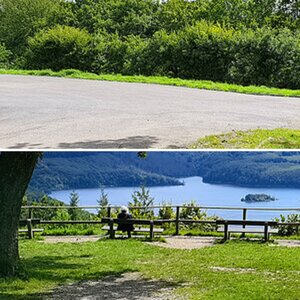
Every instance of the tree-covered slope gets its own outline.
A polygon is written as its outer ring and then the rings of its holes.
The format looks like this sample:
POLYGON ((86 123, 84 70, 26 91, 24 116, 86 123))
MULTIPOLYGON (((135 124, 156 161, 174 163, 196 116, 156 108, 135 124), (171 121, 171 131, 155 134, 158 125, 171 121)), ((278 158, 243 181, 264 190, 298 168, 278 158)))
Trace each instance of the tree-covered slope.
POLYGON ((146 160, 139 158, 136 152, 91 152, 87 153, 77 152, 51 152, 45 154, 35 170, 30 186, 31 190, 36 190, 49 192, 54 190, 80 188, 96 188, 100 186, 136 186, 143 185, 150 186, 171 185, 182 184, 178 178, 193 176, 202 176, 204 181, 208 183, 241 185, 248 186, 300 187, 300 152, 294 152, 148 152, 146 160))

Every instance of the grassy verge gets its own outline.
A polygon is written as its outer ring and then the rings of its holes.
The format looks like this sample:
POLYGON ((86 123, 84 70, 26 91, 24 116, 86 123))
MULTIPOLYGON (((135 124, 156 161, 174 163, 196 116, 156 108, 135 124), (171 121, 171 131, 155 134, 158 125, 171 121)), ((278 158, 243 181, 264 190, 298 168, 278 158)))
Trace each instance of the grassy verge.
POLYGON ((57 72, 49 70, 10 70, 0 69, 0 74, 26 75, 47 76, 74 78, 94 80, 116 81, 121 82, 147 83, 178 86, 185 87, 202 89, 219 91, 234 92, 249 94, 282 96, 293 97, 300 97, 300 90, 295 90, 274 88, 263 86, 244 86, 233 84, 215 82, 204 80, 189 80, 159 76, 128 76, 117 74, 97 74, 70 69, 57 72))
POLYGON ((212 148, 217 149, 300 149, 300 130, 282 129, 267 130, 265 129, 256 129, 258 130, 240 131, 235 131, 228 133, 224 134, 207 136, 203 138, 201 138, 189 147, 195 149, 208 149, 212 148))
POLYGON ((47 244, 34 241, 20 241, 20 248, 22 260, 28 277, 24 279, 0 279, 0 299, 24 300, 42 299, 48 290, 62 284, 84 280, 100 279, 108 275, 118 275, 128 272, 141 272, 147 278, 154 278, 177 285, 175 292, 179 295, 184 295, 184 299, 299 299, 300 278, 298 275, 300 271, 300 248, 272 247, 266 244, 250 242, 240 242, 232 241, 212 247, 188 251, 155 247, 140 241, 132 240, 102 240, 102 241, 77 244, 47 244))

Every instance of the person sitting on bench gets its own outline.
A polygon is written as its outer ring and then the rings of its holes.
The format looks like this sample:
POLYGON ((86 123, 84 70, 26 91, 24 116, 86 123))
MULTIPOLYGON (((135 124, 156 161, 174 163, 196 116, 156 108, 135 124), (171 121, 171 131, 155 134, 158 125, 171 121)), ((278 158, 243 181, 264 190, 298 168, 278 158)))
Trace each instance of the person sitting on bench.
MULTIPOLYGON (((131 238, 131 231, 135 230, 133 224, 118 224, 118 226, 117 230, 121 230, 123 232, 127 232, 128 236, 128 238, 131 238)), ((117 218, 120 219, 132 219, 132 215, 129 212, 128 208, 126 206, 122 206, 121 208, 121 212, 118 214, 117 218)))

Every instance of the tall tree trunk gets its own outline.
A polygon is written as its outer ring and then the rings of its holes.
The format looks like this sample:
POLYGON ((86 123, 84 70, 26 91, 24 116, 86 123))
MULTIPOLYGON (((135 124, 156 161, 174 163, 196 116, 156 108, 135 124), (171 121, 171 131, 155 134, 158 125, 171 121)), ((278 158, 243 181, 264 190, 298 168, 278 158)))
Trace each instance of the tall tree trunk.
POLYGON ((18 241, 18 225, 21 209, 22 199, 28 186, 31 177, 38 158, 42 154, 39 152, 0 152, 0 276, 15 276, 17 269, 19 260, 18 241))

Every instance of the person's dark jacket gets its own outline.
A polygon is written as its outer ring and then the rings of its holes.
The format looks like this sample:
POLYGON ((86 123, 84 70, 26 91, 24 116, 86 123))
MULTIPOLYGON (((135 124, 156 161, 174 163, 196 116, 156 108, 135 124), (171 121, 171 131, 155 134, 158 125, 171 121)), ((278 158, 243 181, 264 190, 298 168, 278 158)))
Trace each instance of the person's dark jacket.
MULTIPOLYGON (((116 229, 123 231, 123 232, 132 231, 134 230, 134 228, 133 224, 118 224, 118 228, 116 229)), ((117 218, 120 219, 132 219, 132 215, 130 213, 122 212, 118 214, 117 218)))

